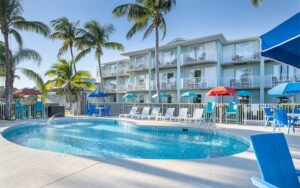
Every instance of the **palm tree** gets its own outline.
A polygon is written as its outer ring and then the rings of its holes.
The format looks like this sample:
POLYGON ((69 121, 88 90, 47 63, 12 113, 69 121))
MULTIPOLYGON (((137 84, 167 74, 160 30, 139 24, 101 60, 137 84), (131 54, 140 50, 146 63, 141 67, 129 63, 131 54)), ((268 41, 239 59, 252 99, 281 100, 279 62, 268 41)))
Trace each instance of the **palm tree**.
POLYGON ((62 46, 59 50, 58 54, 58 58, 59 58, 69 50, 70 50, 71 57, 72 59, 71 63, 73 64, 73 67, 76 73, 76 68, 73 49, 77 42, 78 38, 79 28, 78 29, 79 21, 73 22, 64 17, 63 17, 52 21, 51 22, 52 26, 54 29, 55 30, 54 33, 52 33, 50 37, 53 39, 58 39, 63 41, 63 45, 62 46))
POLYGON ((5 109, 5 119, 10 119, 10 115, 11 93, 12 92, 9 86, 11 82, 11 77, 10 73, 12 68, 12 61, 9 40, 9 36, 13 36, 21 48, 23 43, 22 38, 18 31, 30 31, 38 33, 47 36, 50 31, 47 25, 43 24, 42 22, 34 21, 29 21, 25 20, 22 16, 23 10, 20 0, 0 0, 0 29, 4 39, 5 47, 5 68, 6 72, 5 89, 6 104, 5 109))
POLYGON ((5 77, 5 46, 4 42, 0 41, 0 77, 5 77))
POLYGON ((82 89, 87 89, 93 91, 94 87, 93 83, 86 81, 86 79, 91 79, 92 77, 90 73, 86 71, 77 71, 76 73, 73 71, 72 64, 65 60, 65 59, 61 59, 58 61, 60 62, 53 65, 50 70, 49 70, 44 74, 54 79, 52 79, 47 81, 45 84, 46 89, 55 89, 57 94, 66 96, 67 102, 71 103, 75 101, 77 101, 79 94, 82 89))
POLYGON ((27 77, 35 82, 35 87, 40 91, 41 95, 41 101, 44 102, 46 101, 48 93, 48 91, 46 87, 45 83, 43 79, 39 74, 32 70, 24 68, 21 68, 20 71, 27 77))
POLYGON ((264 0, 252 0, 252 4, 256 7, 262 6, 261 5, 263 1, 264 0))
POLYGON ((90 21, 85 24, 85 29, 81 29, 80 32, 81 36, 79 42, 79 47, 84 50, 78 55, 78 57, 82 57, 83 55, 88 53, 93 50, 95 51, 95 56, 98 62, 100 78, 100 85, 99 90, 103 90, 102 74, 101 65, 101 57, 103 54, 103 48, 112 49, 123 51, 124 49, 123 45, 119 43, 108 41, 110 40, 110 36, 114 31, 115 30, 112 24, 106 25, 101 26, 98 22, 94 21, 90 21))
POLYGON ((118 6, 113 10, 113 14, 118 17, 126 16, 128 20, 133 22, 133 25, 126 35, 129 40, 135 34, 139 31, 145 30, 144 34, 143 39, 147 38, 152 32, 154 29, 155 33, 155 61, 156 83, 156 88, 158 97, 158 101, 161 102, 160 91, 159 68, 159 31, 161 30, 163 33, 162 40, 166 34, 166 22, 164 18, 165 15, 170 12, 173 7, 176 3, 176 0, 136 0, 135 3, 131 3, 118 6))

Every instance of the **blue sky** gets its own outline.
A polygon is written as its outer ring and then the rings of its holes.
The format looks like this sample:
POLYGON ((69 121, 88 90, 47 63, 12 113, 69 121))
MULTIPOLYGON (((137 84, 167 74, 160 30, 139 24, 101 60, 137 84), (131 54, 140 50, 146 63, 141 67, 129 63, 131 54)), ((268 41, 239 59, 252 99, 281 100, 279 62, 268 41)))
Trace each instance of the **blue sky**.
MULTIPOLYGON (((234 39, 260 35, 268 31, 300 10, 300 0, 264 0, 263 4, 260 8, 256 8, 251 5, 251 0, 177 0, 176 7, 166 16, 167 26, 167 37, 162 41, 163 45, 177 37, 190 38, 195 38, 219 33, 223 33, 227 39, 234 39)), ((142 33, 135 36, 130 40, 127 40, 125 36, 131 25, 125 18, 115 18, 111 13, 113 8, 123 3, 134 2, 131 0, 23 0, 24 12, 24 17, 29 20, 35 20, 42 21, 48 24, 52 20, 63 16, 75 21, 79 19, 82 26, 86 21, 93 19, 98 21, 103 24, 112 23, 116 29, 115 33, 111 37, 111 41, 120 42, 126 47, 125 51, 130 51, 154 46, 154 40, 153 36, 146 40, 142 40, 142 33)), ((39 67, 29 62, 24 62, 21 66, 33 69, 40 74, 44 74, 46 70, 50 68, 51 64, 57 62, 57 53, 62 41, 53 41, 35 34, 27 33, 23 33, 24 47, 35 49, 42 55, 43 61, 39 67)), ((88 70, 95 76, 97 64, 94 58, 94 54, 90 54, 77 64, 77 69, 88 70)), ((121 59, 123 58, 118 51, 105 50, 102 58, 102 62, 121 59)), ((32 87, 35 85, 19 73, 21 79, 15 81, 15 87, 32 87)))

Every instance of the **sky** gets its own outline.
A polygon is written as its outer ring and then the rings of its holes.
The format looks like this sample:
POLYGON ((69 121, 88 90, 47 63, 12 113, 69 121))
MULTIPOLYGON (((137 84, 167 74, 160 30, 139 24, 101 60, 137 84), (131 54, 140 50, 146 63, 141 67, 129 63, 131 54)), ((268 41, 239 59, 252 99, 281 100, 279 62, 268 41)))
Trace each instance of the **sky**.
MULTIPOLYGON (((258 8, 253 7, 250 0, 177 0, 176 5, 172 11, 166 15, 167 29, 167 34, 165 38, 160 44, 164 44, 178 37, 190 39, 221 33, 229 40, 237 39, 247 37, 258 36, 268 31, 290 17, 297 13, 300 9, 300 0, 264 0, 262 6, 258 8)), ((95 20, 103 24, 113 24, 116 30, 109 40, 121 43, 125 46, 125 52, 137 50, 154 46, 154 32, 147 40, 142 40, 142 32, 136 35, 130 40, 126 39, 126 34, 132 24, 124 18, 117 18, 112 15, 112 10, 117 6, 125 3, 134 2, 133 0, 22 0, 24 11, 23 16, 28 20, 32 20, 41 21, 50 25, 50 21, 62 17, 66 17, 73 21, 79 20, 82 27, 87 20, 95 20)), ((30 68, 42 75, 50 68, 52 64, 57 62, 57 53, 62 43, 61 41, 54 41, 36 34, 22 32, 24 43, 24 47, 33 49, 39 52, 43 59, 41 65, 38 66, 32 62, 25 62, 19 65, 22 67, 30 68)), ((89 70, 94 77, 96 75, 97 63, 94 54, 92 53, 88 55, 77 64, 77 70, 89 70)), ((126 58, 117 51, 105 50, 102 58, 102 62, 106 62, 126 58)), ((34 83, 18 72, 18 75, 22 78, 15 81, 15 87, 19 88, 28 87, 34 87, 34 83)), ((65 58, 69 58, 68 53, 65 58)), ((45 80, 49 79, 45 76, 45 80)))

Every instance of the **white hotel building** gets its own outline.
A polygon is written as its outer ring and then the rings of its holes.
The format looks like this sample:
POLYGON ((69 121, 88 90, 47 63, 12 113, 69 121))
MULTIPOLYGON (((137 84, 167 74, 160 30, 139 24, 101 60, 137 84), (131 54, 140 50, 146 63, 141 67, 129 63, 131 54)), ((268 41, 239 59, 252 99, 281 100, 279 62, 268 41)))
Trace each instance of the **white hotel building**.
MULTIPOLYGON (((219 85, 227 86, 239 90, 246 90, 251 92, 253 96, 251 98, 252 103, 270 103, 274 101, 274 97, 268 96, 267 91, 274 86, 282 82, 300 81, 300 70, 293 67, 282 64, 266 59, 260 58, 260 43, 258 37, 246 38, 228 41, 222 34, 208 36, 189 40, 178 38, 164 45, 160 46, 160 64, 159 68, 161 85, 161 91, 170 95, 170 99, 165 99, 165 102, 187 102, 186 99, 180 98, 181 94, 188 91, 192 91, 198 94, 198 102, 218 101, 218 98, 206 96, 207 91, 219 85)), ((109 93, 109 101, 114 102, 124 102, 123 96, 126 92, 133 92, 139 96, 137 102, 145 103, 153 101, 152 96, 156 93, 155 88, 154 48, 148 48, 121 54, 128 58, 103 64, 102 70, 104 86, 104 91, 109 93)), ((235 100, 234 96, 223 98, 223 102, 235 100)), ((96 78, 99 78, 99 70, 96 78)))

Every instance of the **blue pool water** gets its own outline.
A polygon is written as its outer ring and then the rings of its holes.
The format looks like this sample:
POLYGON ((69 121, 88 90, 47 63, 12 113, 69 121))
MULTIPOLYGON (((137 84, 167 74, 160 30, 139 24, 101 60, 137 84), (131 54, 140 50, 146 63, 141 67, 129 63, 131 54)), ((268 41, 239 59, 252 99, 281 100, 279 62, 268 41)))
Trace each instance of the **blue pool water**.
POLYGON ((61 119, 63 120, 56 120, 55 124, 49 125, 34 124, 23 126, 18 126, 7 129, 3 134, 6 139, 12 142, 24 146, 44 150, 79 155, 106 158, 132 158, 155 159, 197 159, 206 158, 227 156, 239 153, 248 149, 249 144, 240 139, 213 131, 208 131, 192 129, 185 131, 179 128, 157 128, 142 126, 137 126, 129 122, 110 120, 101 120, 91 119, 79 120, 79 123, 75 120, 61 119))

